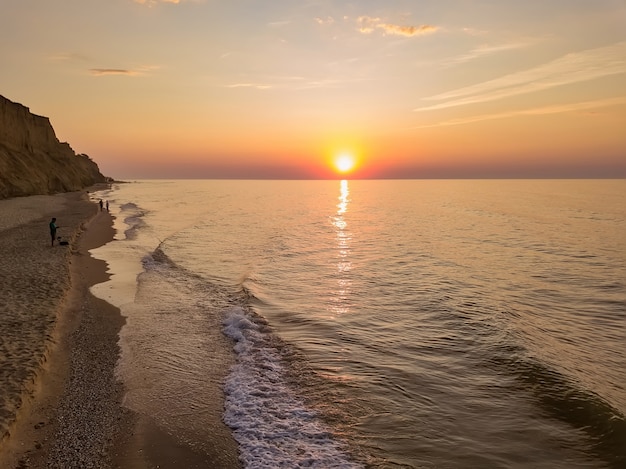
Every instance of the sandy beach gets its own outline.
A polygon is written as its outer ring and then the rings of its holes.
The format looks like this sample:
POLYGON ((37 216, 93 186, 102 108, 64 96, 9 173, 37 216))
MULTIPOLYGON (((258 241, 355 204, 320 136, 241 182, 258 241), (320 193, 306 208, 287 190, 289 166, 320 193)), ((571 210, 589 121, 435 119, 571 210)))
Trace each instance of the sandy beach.
POLYGON ((118 337, 125 320, 117 308, 91 294, 89 287, 108 279, 106 262, 92 258, 88 251, 115 239, 111 216, 98 208, 97 201, 90 200, 87 191, 51 196, 35 196, 0 201, 0 241, 4 247, 0 262, 0 380, 0 468, 64 468, 239 467, 236 445, 216 446, 213 454, 199 454, 178 443, 173 436, 164 433, 146 416, 139 416, 122 407, 123 385, 115 378, 115 368, 119 355, 118 337), (48 226, 51 217, 56 217, 60 236, 70 244, 50 246, 48 226))
POLYGON ((2 391, 0 405, 0 467, 107 467, 107 448, 114 439, 122 411, 120 406, 121 392, 113 374, 117 353, 117 334, 124 321, 115 308, 89 295, 88 286, 106 280, 106 264, 88 255, 88 250, 113 239, 112 221, 108 213, 100 211, 85 191, 51 196, 35 196, 0 201, 0 240, 5 249, 0 261, 0 294, 3 299, 0 317, 0 387, 2 391), (69 245, 50 245, 48 224, 52 216, 57 218, 58 234, 69 245))

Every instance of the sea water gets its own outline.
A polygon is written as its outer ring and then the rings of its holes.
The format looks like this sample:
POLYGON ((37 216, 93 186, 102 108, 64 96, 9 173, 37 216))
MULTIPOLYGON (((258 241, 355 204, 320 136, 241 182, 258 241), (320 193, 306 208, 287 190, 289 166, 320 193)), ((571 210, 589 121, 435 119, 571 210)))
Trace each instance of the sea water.
POLYGON ((154 418, 162 428, 198 450, 211 441, 210 418, 222 419, 234 433, 244 467, 393 468, 626 468, 626 180, 494 180, 308 181, 152 180, 118 184, 97 195, 109 200, 115 220, 116 239, 93 253, 108 261, 113 279, 94 288, 96 294, 119 306, 128 320, 121 333, 120 378, 127 388, 127 406, 154 418), (224 392, 224 408, 213 390, 224 392))

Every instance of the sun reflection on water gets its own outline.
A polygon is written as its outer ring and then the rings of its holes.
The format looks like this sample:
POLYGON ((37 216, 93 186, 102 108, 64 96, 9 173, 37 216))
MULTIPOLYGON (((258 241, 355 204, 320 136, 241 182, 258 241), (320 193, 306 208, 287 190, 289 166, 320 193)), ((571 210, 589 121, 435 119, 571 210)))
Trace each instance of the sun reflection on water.
POLYGON ((336 229, 336 236, 338 257, 337 264, 337 288, 333 293, 331 310, 337 315, 345 314, 350 311, 349 304, 349 296, 351 292, 351 281, 348 275, 351 270, 351 262, 349 257, 352 238, 351 234, 347 229, 347 223, 345 216, 349 208, 349 186, 347 180, 340 180, 340 187, 339 202, 337 205, 337 212, 333 219, 333 224, 336 229))

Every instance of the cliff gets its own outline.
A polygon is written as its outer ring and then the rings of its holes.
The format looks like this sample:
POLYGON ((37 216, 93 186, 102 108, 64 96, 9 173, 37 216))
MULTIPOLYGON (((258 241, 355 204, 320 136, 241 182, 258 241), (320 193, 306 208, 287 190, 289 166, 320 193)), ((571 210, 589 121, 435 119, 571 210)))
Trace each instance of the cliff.
POLYGON ((99 182, 105 182, 106 178, 101 174, 96 163, 84 154, 76 154, 68 144, 59 142, 48 118, 32 114, 27 107, 9 100, 0 95, 0 199, 21 196, 77 191, 99 182))

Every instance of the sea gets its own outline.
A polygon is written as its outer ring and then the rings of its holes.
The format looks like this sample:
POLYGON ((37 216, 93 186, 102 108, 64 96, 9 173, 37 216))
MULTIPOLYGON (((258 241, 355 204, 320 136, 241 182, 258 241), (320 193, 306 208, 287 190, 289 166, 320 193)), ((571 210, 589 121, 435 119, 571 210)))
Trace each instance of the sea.
POLYGON ((232 432, 244 468, 626 468, 626 180, 141 180, 115 184, 94 196, 108 200, 114 219, 115 240, 91 252, 108 263, 111 279, 92 288, 95 294, 118 306, 127 320, 120 333, 121 352, 117 372, 127 391, 126 406, 152 417, 164 431, 181 436, 181 443, 200 449, 212 439, 209 415, 218 397, 219 417, 232 432), (221 394, 205 392, 218 386, 221 394))

